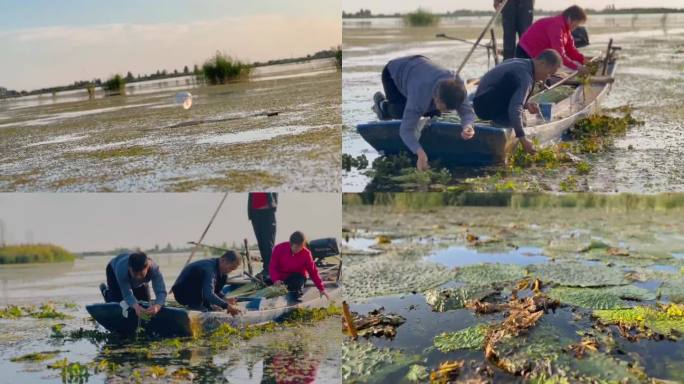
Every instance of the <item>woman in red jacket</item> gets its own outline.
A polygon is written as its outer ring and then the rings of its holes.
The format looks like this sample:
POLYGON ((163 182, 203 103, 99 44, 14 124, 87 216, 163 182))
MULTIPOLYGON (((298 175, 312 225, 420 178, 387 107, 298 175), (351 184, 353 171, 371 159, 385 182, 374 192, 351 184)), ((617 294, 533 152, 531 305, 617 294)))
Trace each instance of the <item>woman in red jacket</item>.
POLYGON ((310 250, 305 247, 305 237, 302 232, 296 231, 290 237, 290 241, 281 243, 275 246, 273 250, 269 267, 270 277, 274 284, 285 284, 289 292, 293 292, 298 299, 303 293, 303 288, 308 275, 317 287, 321 295, 329 299, 312 257, 310 250))
POLYGON ((542 18, 535 22, 530 27, 522 36, 516 49, 516 58, 532 58, 536 57, 543 51, 550 48, 556 50, 560 55, 565 66, 572 69, 584 72, 585 57, 576 49, 572 33, 572 31, 586 22, 587 16, 585 12, 581 7, 575 5, 568 8, 557 16, 542 18))

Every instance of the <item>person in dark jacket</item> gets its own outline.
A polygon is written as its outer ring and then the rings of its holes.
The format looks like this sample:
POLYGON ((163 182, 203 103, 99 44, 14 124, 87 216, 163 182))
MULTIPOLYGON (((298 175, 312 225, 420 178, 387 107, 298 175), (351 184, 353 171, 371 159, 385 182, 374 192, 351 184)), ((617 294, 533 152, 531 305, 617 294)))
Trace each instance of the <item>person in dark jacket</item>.
POLYGON ((235 300, 225 299, 222 290, 226 283, 228 274, 239 267, 240 259, 235 251, 226 251, 221 257, 208 259, 197 260, 185 266, 176 280, 172 288, 175 299, 180 304, 196 310, 211 310, 213 305, 226 310, 228 314, 235 315, 239 313, 235 300))
MULTIPOLYGON (((534 0, 508 0, 502 12, 502 21, 504 34, 503 43, 503 54, 504 60, 510 59, 515 57, 516 45, 516 36, 519 40, 531 25, 534 17, 534 0)), ((494 0, 494 8, 497 9, 502 4, 503 0, 494 0)))
POLYGON ((539 110, 536 103, 529 102, 536 81, 544 81, 558 70, 561 64, 561 57, 554 49, 547 49, 541 53, 534 59, 522 59, 518 58, 505 61, 492 69, 483 76, 473 99, 473 105, 478 117, 484 120, 491 120, 500 125, 513 128, 516 136, 527 153, 534 154, 536 150, 532 141, 527 138, 524 129, 524 109, 533 114, 538 114, 539 110))
POLYGON ((269 275, 269 266, 272 250, 275 244, 276 228, 276 219, 275 215, 277 207, 278 197, 278 193, 256 192, 251 192, 248 197, 248 217, 252 224, 259 250, 262 259, 263 267, 262 271, 256 276, 262 278, 267 284, 271 283, 269 275))
POLYGON ((161 309, 165 302, 166 296, 166 290, 164 280, 158 266, 142 252, 120 254, 115 257, 107 264, 106 271, 107 284, 100 284, 101 292, 106 302, 117 302, 125 301, 127 305, 133 309, 139 317, 143 313, 150 315, 156 315, 161 309), (151 282, 155 293, 155 302, 151 302, 149 282, 151 282), (149 302, 150 306, 146 309, 137 302, 144 301, 149 302))
POLYGON ((385 94, 378 92, 373 97, 374 104, 373 109, 380 120, 401 119, 400 136, 407 149, 417 156, 416 166, 418 170, 426 170, 428 166, 428 156, 419 141, 420 134, 419 123, 421 117, 434 117, 455 109, 461 118, 461 136, 463 140, 470 140, 475 134, 473 126, 475 115, 471 104, 467 97, 467 93, 464 83, 455 72, 437 65, 425 56, 415 55, 397 58, 389 61, 382 71, 381 78, 385 94))

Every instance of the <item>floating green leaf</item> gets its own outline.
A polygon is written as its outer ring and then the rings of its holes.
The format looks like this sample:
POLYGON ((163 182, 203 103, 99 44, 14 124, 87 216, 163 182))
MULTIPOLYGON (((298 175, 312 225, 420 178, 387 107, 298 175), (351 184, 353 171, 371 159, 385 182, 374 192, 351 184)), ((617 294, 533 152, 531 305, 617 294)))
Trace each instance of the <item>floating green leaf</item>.
POLYGON ((621 285, 629 283, 625 278, 625 274, 619 268, 613 267, 608 267, 600 264, 590 265, 577 262, 559 262, 555 263, 541 264, 528 267, 531 274, 545 283, 553 283, 564 286, 585 287, 595 287, 621 285))
POLYGON ((489 328, 487 325, 479 324, 456 332, 443 333, 435 337, 433 341, 436 348, 442 352, 446 353, 455 351, 461 349, 478 349, 483 348, 487 332, 489 328))
POLYGON ((421 292, 427 289, 435 287, 453 279, 454 272, 436 263, 397 260, 389 257, 377 257, 365 262, 351 266, 345 270, 345 295, 349 300, 372 298, 370 297, 421 292))
POLYGON ((526 277, 526 271, 524 267, 518 265, 508 264, 497 264, 479 264, 460 267, 456 273, 456 280, 470 284, 479 285, 498 284, 515 281, 526 277))

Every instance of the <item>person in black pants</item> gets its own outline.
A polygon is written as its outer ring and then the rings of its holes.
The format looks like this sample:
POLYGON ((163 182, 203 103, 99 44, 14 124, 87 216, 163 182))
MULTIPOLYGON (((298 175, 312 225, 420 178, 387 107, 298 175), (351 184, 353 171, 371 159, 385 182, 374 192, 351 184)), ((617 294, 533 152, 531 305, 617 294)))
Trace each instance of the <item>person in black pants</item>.
MULTIPOLYGON (((502 12, 502 20, 504 33, 503 44, 503 54, 504 60, 510 59, 516 57, 515 55, 517 42, 516 37, 519 39, 532 23, 534 15, 534 0, 508 0, 502 12)), ((503 0, 494 0, 494 7, 497 8, 502 4, 503 0)))
POLYGON ((253 192, 248 195, 248 217, 252 224, 263 264, 263 268, 260 274, 262 278, 267 284, 271 283, 269 275, 269 266, 272 250, 275 244, 276 228, 276 219, 275 215, 277 207, 278 193, 253 192))

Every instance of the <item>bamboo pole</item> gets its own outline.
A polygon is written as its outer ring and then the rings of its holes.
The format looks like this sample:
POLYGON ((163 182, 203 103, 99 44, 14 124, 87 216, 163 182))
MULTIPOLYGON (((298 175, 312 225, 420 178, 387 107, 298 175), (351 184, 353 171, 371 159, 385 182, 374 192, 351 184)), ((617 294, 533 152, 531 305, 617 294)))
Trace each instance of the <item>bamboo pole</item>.
POLYGON ((185 265, 189 264, 193 257, 203 240, 206 234, 213 223, 213 222, 221 208, 224 202, 228 195, 228 193, 224 193, 223 197, 220 202, 218 206, 212 216, 208 224, 204 230, 196 244, 186 262, 185 265))
POLYGON ((352 316, 350 312, 348 303, 344 300, 342 304, 343 314, 347 327, 347 329, 350 335, 355 339, 359 336, 356 329, 354 325, 352 316))
POLYGON ((459 67, 456 73, 458 76, 460 73, 474 51, 476 47, 480 42, 484 36, 501 12, 506 5, 509 0, 503 0, 500 6, 496 10, 495 14, 490 20, 472 47, 459 67))

